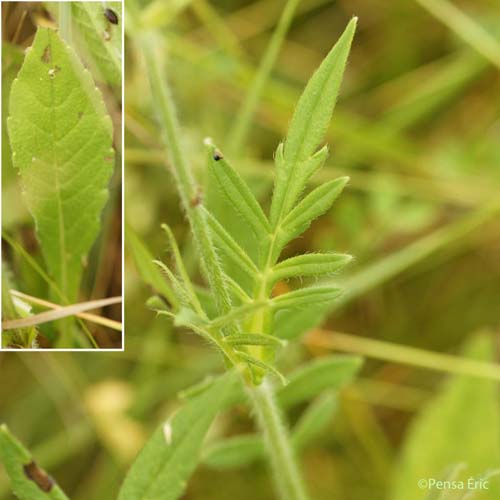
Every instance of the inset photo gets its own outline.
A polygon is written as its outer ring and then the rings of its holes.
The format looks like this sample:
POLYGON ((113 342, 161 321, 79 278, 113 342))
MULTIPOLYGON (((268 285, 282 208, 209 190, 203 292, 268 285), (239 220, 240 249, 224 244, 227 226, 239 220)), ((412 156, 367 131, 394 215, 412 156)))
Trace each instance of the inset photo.
POLYGON ((123 350, 122 310, 122 120, 123 26, 121 2, 2 2, 2 320, 1 349, 123 350))

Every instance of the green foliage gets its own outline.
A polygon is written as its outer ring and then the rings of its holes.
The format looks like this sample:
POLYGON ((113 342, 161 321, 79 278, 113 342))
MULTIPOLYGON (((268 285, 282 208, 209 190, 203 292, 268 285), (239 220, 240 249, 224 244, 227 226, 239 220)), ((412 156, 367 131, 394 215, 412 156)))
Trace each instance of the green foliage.
POLYGON ((186 486, 186 481, 196 467, 200 451, 205 435, 218 412, 225 406, 227 399, 231 394, 234 384, 238 383, 234 373, 230 372, 214 382, 208 389, 189 401, 168 420, 159 427, 139 454, 126 477, 118 496, 119 500, 151 500, 155 499, 172 500, 179 498, 182 494, 186 486))
POLYGON ((281 407, 287 408, 311 399, 326 389, 338 389, 352 380, 361 367, 362 362, 362 358, 356 356, 342 355, 337 355, 318 359, 306 365, 290 375, 290 381, 288 385, 280 390, 277 395, 278 401, 281 407))
POLYGON ((68 498, 60 488, 48 474, 36 464, 30 454, 18 440, 13 436, 5 425, 0 425, 0 460, 3 463, 11 481, 13 493, 21 500, 67 500, 68 498))
MULTIPOLYGON (((407 438, 396 475, 396 480, 391 498, 395 500, 424 500, 430 492, 417 486, 419 480, 433 478, 439 480, 446 476, 446 471, 459 465, 459 473, 455 480, 467 482, 469 477, 479 477, 500 468, 500 409, 498 399, 498 384, 492 381, 466 376, 451 378, 444 384, 443 391, 431 401, 427 407, 413 422, 407 438)), ((464 350, 464 355, 469 358, 485 361, 494 361, 496 343, 491 335, 481 334, 471 340, 464 350)), ((477 495, 477 499, 494 500, 500 497, 500 478, 491 477, 487 491, 471 491, 470 495, 477 495)))
POLYGON ((74 21, 87 48, 91 59, 105 82, 117 87, 121 87, 122 70, 121 37, 123 20, 122 15, 122 2, 108 2, 104 3, 88 2, 75 2, 71 4, 74 21), (105 9, 112 9, 118 17, 118 24, 111 23, 104 15, 105 9))
POLYGON ((8 125, 14 165, 19 171, 26 202, 36 222, 37 233, 47 265, 64 297, 69 301, 75 301, 82 274, 82 264, 100 229, 100 215, 108 196, 107 186, 113 170, 112 127, 101 97, 90 75, 71 48, 66 45, 54 30, 39 27, 31 48, 11 89, 8 125))

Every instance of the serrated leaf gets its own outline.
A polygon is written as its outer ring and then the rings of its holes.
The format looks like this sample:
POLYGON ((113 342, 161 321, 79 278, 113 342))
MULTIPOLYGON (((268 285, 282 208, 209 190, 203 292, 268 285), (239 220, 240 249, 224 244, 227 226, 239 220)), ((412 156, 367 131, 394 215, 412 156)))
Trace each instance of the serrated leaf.
POLYGON ((340 38, 309 81, 295 109, 284 146, 282 161, 277 161, 277 174, 271 209, 271 222, 273 226, 277 225, 295 204, 297 197, 304 187, 299 184, 304 181, 300 171, 305 162, 309 161, 322 140, 330 122, 342 79, 343 74, 356 26, 356 18, 353 18, 340 38))
MULTIPOLYGON (((447 469, 459 463, 464 463, 459 479, 466 482, 469 477, 480 476, 489 470, 500 469, 500 410, 498 398, 498 384, 493 381, 467 376, 456 376, 447 380, 438 394, 415 419, 409 428, 401 457, 398 461, 399 466, 395 476, 396 480, 390 499, 395 500, 424 500, 429 491, 425 489, 420 490, 415 486, 421 478, 441 478, 447 469)), ((492 362, 496 360, 496 337, 492 335, 482 334, 473 337, 464 350, 466 358, 492 362)), ((500 478, 491 478, 488 490, 481 490, 479 498, 486 500, 495 500, 500 498, 500 478)))
POLYGON ((260 205, 246 183, 236 171, 229 164, 216 149, 213 145, 209 145, 210 155, 211 160, 210 165, 219 190, 226 198, 233 207, 250 226, 258 238, 267 238, 270 231, 269 223, 260 205))
POLYGON ((293 257, 279 263, 273 267, 272 274, 272 282, 274 283, 279 280, 302 276, 323 276, 334 273, 351 261, 352 257, 346 254, 338 254, 333 253, 329 254, 306 254, 293 257))
POLYGON ((0 425, 0 460, 4 465, 11 482, 13 493, 21 500, 68 500, 68 498, 61 489, 49 475, 35 463, 30 453, 10 432, 6 425, 0 425))
POLYGON ((112 126, 99 93, 90 75, 71 48, 66 45, 55 31, 47 28, 38 28, 32 47, 27 54, 17 79, 13 82, 10 97, 9 134, 13 152, 13 163, 19 170, 26 202, 35 220, 37 233, 47 265, 61 291, 70 302, 75 301, 82 274, 82 263, 100 230, 100 215, 108 197, 107 187, 114 166, 114 152, 112 148, 112 126))
POLYGON ((337 400, 336 396, 333 392, 328 392, 312 402, 303 413, 294 428, 291 436, 292 442, 296 450, 300 450, 320 435, 328 425, 336 408, 337 400))
POLYGON ((313 286, 311 287, 307 287, 284 294, 272 299, 271 304, 272 308, 276 311, 284 309, 292 309, 303 308, 311 305, 315 305, 326 302, 330 302, 339 296, 342 292, 342 290, 336 287, 328 286, 313 286))
POLYGON ((72 2, 73 19, 78 28, 82 38, 94 63, 105 82, 118 87, 121 86, 122 66, 121 62, 122 56, 122 38, 121 34, 123 21, 121 8, 122 2, 72 2), (118 17, 118 24, 111 23, 105 16, 105 9, 112 9, 118 17))
POLYGON ((285 409, 309 400, 323 391, 327 389, 338 389, 350 382, 359 370, 363 359, 357 356, 345 355, 336 355, 318 359, 299 369, 289 376, 289 382, 287 386, 280 389, 277 393, 277 398, 281 407, 285 409))
POLYGON ((304 232, 310 225, 313 220, 327 212, 335 200, 343 190, 349 179, 348 177, 343 177, 327 182, 316 188, 305 197, 288 215, 281 224, 280 247, 284 246, 286 243, 304 232))
POLYGON ((205 436, 212 422, 220 409, 224 407, 227 399, 231 396, 234 384, 237 384, 237 375, 232 371, 217 380, 206 390, 196 397, 190 400, 167 421, 158 428, 140 453, 128 472, 118 497, 119 500, 174 500, 181 497, 187 481, 197 465, 201 447, 205 436))
POLYGON ((129 252, 133 259, 141 278, 155 290, 165 297, 173 306, 177 306, 177 300, 173 291, 165 280, 157 266, 153 262, 153 256, 146 246, 131 228, 127 226, 125 232, 125 239, 129 252))
POLYGON ((242 269, 251 277, 255 276, 259 272, 253 261, 251 259, 233 238, 215 218, 211 213, 205 210, 206 218, 208 224, 212 232, 216 246, 229 258, 242 269))
POLYGON ((231 469, 247 465, 264 456, 264 445, 262 439, 257 435, 242 435, 235 437, 224 439, 214 443, 206 448, 203 453, 202 460, 204 464, 215 469, 231 469))

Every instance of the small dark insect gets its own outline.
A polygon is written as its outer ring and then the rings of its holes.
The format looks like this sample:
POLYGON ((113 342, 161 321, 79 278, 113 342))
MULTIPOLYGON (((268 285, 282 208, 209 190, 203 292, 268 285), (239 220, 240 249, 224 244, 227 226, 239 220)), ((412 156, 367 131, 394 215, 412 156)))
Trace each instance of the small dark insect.
POLYGON ((55 484, 53 479, 42 469, 33 461, 23 466, 24 473, 30 480, 34 481, 37 486, 44 492, 50 492, 55 484))
POLYGON ((224 158, 224 157, 220 151, 216 150, 215 150, 213 154, 213 158, 215 161, 219 161, 224 158))
POLYGON ((118 20, 118 15, 111 9, 110 8, 106 8, 104 12, 104 15, 106 18, 111 24, 118 25, 119 19, 118 20))

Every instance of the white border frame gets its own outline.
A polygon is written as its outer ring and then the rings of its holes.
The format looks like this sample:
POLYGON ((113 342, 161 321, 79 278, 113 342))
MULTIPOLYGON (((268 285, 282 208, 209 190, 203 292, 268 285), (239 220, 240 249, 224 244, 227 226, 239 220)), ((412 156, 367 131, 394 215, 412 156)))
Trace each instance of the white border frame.
MULTIPOLYGON (((78 353, 87 352, 98 353, 121 352, 125 351, 125 252, 125 173, 124 169, 125 155, 125 130, 124 121, 125 99, 124 83, 125 81, 125 34, 124 25, 125 15, 124 11, 126 3, 122 0, 113 0, 120 1, 122 5, 121 24, 122 62, 121 60, 122 77, 121 100, 122 98, 121 137, 121 209, 122 213, 121 222, 121 285, 122 291, 121 314, 122 315, 121 348, 106 348, 92 349, 88 348, 78 349, 77 348, 71 349, 66 348, 44 349, 37 348, 33 349, 24 349, 2 348, 1 341, 2 333, 0 329, 0 354, 6 352, 24 353, 39 352, 51 353, 56 352, 71 352, 78 353)), ((0 226, 2 218, 2 183, 0 178, 0 226)), ((52 2, 65 2, 80 1, 82 0, 48 0, 52 2)), ((0 39, 3 43, 2 30, 2 24, 0 21, 0 39)), ((2 6, 6 3, 11 3, 12 0, 4 0, 0 2, 2 6)), ((90 2, 96 2, 107 3, 101 0, 84 0, 90 2)), ((2 92, 2 80, 0 77, 0 97, 2 92)), ((0 117, 2 112, 2 103, 0 98, 0 117)), ((2 137, 0 133, 0 151, 2 147, 2 137)), ((0 244, 0 262, 2 259, 2 249, 0 244)), ((3 69, 3 59, 0 63, 0 69, 3 69)), ((0 300, 0 318, 2 310, 2 304, 0 300)), ((0 123, 0 131, 3 131, 2 123, 0 123)), ((27 2, 30 0, 19 0, 19 2, 27 2)), ((2 293, 0 287, 0 299, 2 293)))

